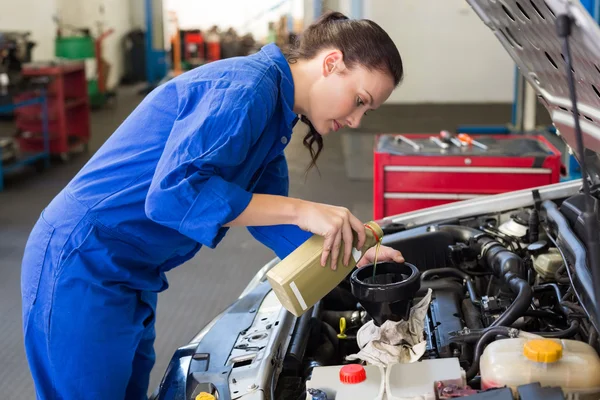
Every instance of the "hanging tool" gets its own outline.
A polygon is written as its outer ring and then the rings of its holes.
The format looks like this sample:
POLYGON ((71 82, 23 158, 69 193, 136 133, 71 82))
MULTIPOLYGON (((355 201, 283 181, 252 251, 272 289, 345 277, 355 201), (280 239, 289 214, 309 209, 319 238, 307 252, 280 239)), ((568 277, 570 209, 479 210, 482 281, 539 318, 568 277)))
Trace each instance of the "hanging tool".
POLYGON ((463 142, 456 138, 453 134, 448 131, 444 130, 442 130, 439 135, 441 140, 446 143, 451 143, 460 148, 463 147, 463 142))
POLYGON ((421 149, 421 145, 420 145, 413 141, 409 139, 402 135, 395 135, 394 139, 397 144, 400 140, 401 141, 411 146, 416 150, 418 151, 421 149))
POLYGON ((440 147, 445 150, 449 148, 450 147, 449 144, 442 142, 438 137, 432 136, 429 139, 440 147))
POLYGON ((470 136, 466 134, 462 133, 458 135, 458 138, 461 142, 476 146, 484 150, 488 150, 488 146, 487 146, 482 143, 475 140, 470 136))

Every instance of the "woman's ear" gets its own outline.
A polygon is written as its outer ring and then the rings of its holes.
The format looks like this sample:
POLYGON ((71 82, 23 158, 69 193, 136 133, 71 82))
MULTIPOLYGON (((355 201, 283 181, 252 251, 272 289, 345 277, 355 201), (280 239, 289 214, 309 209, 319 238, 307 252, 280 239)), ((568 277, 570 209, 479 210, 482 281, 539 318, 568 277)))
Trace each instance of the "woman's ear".
POLYGON ((343 60, 343 54, 338 50, 332 50, 332 51, 325 53, 325 57, 323 58, 323 62, 322 71, 324 76, 327 76, 333 73, 339 73, 345 68, 343 60))

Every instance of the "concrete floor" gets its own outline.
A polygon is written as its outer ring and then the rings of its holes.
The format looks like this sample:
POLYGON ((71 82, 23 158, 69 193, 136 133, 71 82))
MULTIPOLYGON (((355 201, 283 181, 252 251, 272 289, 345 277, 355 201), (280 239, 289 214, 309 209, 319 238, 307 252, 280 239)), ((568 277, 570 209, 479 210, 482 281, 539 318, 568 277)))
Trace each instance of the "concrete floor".
MULTIPOLYGON (((10 400, 34 398, 32 383, 23 351, 20 306, 20 265, 23 249, 29 233, 40 212, 85 163, 91 153, 97 150, 141 99, 133 87, 120 90, 115 108, 96 111, 92 114, 92 137, 89 154, 78 154, 67 165, 56 161, 51 169, 42 173, 26 170, 8 179, 5 190, 0 195, 0 313, 2 320, 0 327, 0 398, 10 400)), ((319 163, 321 177, 313 170, 305 179, 304 172, 308 159, 307 151, 302 147, 303 126, 298 127, 286 151, 290 168, 291 196, 348 207, 362 220, 369 220, 371 216, 372 182, 367 172, 362 180, 353 180, 347 165, 363 165, 360 169, 369 171, 373 132, 434 132, 440 129, 452 129, 461 123, 504 123, 510 119, 510 106, 506 105, 464 106, 400 106, 384 107, 365 120, 361 137, 366 146, 349 158, 345 133, 325 138, 325 150, 319 163)), ((151 391, 158 384, 175 349, 184 344, 217 314, 234 301, 257 270, 273 257, 272 253, 257 242, 243 229, 233 229, 216 250, 204 249, 191 261, 169 272, 170 289, 159 296, 156 349, 157 361, 151 377, 151 391)), ((11 125, 2 124, 0 130, 5 132, 11 125)))

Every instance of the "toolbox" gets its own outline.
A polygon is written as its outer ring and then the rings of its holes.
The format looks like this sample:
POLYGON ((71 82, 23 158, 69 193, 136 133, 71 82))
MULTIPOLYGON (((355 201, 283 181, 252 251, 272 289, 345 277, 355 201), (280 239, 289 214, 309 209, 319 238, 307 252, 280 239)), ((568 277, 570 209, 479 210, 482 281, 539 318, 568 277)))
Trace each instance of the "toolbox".
POLYGON ((559 182, 561 171, 561 154, 553 145, 542 136, 506 135, 484 135, 467 137, 475 142, 470 144, 462 143, 455 144, 455 138, 451 141, 442 141, 438 135, 406 134, 383 134, 377 136, 374 151, 374 219, 378 220, 385 217, 425 208, 482 196, 535 187, 559 182))
MULTIPOLYGON (((60 155, 64 159, 68 158, 69 152, 76 147, 87 144, 90 137, 90 109, 85 72, 85 63, 66 61, 65 62, 35 63, 25 64, 22 70, 23 76, 30 79, 48 79, 47 99, 48 115, 48 128, 50 136, 50 153, 60 155)), ((40 151, 44 148, 42 114, 41 104, 35 104, 15 110, 16 122, 19 133, 19 146, 26 151, 40 151)), ((23 92, 16 97, 17 101, 25 102, 31 98, 35 97, 35 93, 23 92)))

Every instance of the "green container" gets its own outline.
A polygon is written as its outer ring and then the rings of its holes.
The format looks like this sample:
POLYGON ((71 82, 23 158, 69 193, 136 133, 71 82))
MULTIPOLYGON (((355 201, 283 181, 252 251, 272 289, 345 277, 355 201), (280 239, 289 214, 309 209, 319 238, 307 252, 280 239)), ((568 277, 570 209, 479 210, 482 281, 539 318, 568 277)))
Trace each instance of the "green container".
POLYGON ((90 102, 90 107, 95 108, 102 107, 106 102, 106 96, 99 91, 98 83, 97 79, 93 79, 88 81, 88 95, 90 102))
POLYGON ((89 36, 74 36, 70 37, 61 37, 55 39, 55 55, 59 58, 78 60, 95 57, 95 47, 93 38, 89 36))

